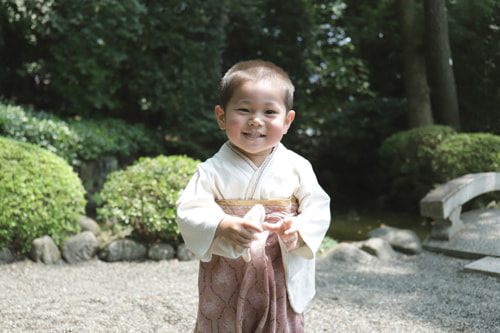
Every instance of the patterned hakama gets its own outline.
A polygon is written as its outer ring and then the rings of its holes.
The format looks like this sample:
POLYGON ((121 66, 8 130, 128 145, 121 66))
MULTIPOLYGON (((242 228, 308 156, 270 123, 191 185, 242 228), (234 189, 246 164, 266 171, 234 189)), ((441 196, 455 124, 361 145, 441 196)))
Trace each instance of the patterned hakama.
MULTIPOLYGON (((265 243, 253 242, 250 251, 252 261, 246 262, 243 258, 231 259, 216 255, 208 262, 200 262, 199 285, 199 305, 196 332, 288 332, 303 332, 304 328, 303 314, 296 313, 290 305, 287 294, 285 273, 278 236, 274 233, 270 233, 265 243)), ((267 214, 278 212, 290 216, 296 216, 297 204, 290 204, 286 207, 273 205, 265 205, 267 214)), ((220 205, 226 213, 242 217, 252 206, 231 205, 226 203, 220 205)), ((265 220, 271 223, 276 222, 272 217, 265 220)))

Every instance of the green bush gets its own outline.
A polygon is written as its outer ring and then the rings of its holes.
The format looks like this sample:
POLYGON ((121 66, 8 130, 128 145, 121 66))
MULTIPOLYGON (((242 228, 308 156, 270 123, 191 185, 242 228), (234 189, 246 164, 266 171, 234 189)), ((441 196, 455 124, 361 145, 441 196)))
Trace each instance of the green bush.
POLYGON ((0 248, 8 247, 25 252, 29 251, 33 240, 44 235, 48 235, 52 237, 56 244, 61 245, 70 233, 75 233, 79 231, 78 220, 85 207, 84 191, 81 181, 69 165, 61 158, 49 151, 33 145, 6 138, 0 137, 0 248))
POLYGON ((110 154, 125 158, 133 156, 147 156, 160 154, 164 150, 161 144, 162 140, 160 133, 157 131, 149 129, 142 124, 129 125, 125 121, 118 119, 111 119, 106 119, 69 121, 70 127, 78 136, 81 141, 82 148, 78 153, 78 157, 82 160, 98 159, 105 155, 110 154))
POLYGON ((439 181, 432 169, 432 161, 435 155, 435 151, 441 142, 447 138, 456 134, 456 131, 451 127, 435 125, 420 127, 397 133, 384 140, 379 150, 380 161, 379 166, 380 183, 382 195, 381 199, 384 204, 390 203, 391 207, 409 210, 416 210, 420 199, 439 181))
POLYGON ((78 159, 77 154, 82 148, 82 143, 80 137, 71 128, 68 123, 54 116, 44 112, 38 112, 16 105, 0 103, 0 135, 21 141, 28 142, 49 150, 63 158, 69 163, 73 165, 77 164, 78 159))
POLYGON ((150 241, 161 240, 169 242, 177 242, 180 237, 176 220, 176 208, 175 204, 180 191, 186 186, 189 180, 195 172, 199 161, 183 156, 160 156, 153 158, 142 158, 133 165, 124 170, 116 171, 110 175, 100 194, 104 204, 97 211, 99 220, 111 226, 116 223, 133 228, 133 237, 150 241))
POLYGON ((319 176, 322 183, 327 187, 334 184, 342 188, 344 193, 350 189, 371 186, 371 183, 366 181, 367 177, 359 176, 373 174, 373 169, 378 160, 377 151, 383 140, 392 134, 406 128, 406 114, 405 101, 399 99, 375 98, 370 100, 353 102, 348 103, 337 109, 317 110, 317 114, 313 116, 306 114, 301 116, 300 110, 297 116, 302 117, 297 124, 297 128, 292 127, 297 135, 285 136, 285 142, 312 161, 313 165, 319 169, 319 176))
POLYGON ((72 119, 64 120, 44 112, 37 112, 31 109, 0 102, 0 135, 22 141, 32 143, 55 153, 73 166, 77 166, 81 160, 98 159, 109 153, 124 158, 136 156, 157 155, 163 151, 162 140, 158 131, 146 128, 143 124, 129 125, 125 121, 117 119, 98 119, 78 120, 72 119))
POLYGON ((460 134, 449 137, 442 141, 435 150, 432 162, 432 169, 438 178, 443 183, 466 174, 471 173, 487 172, 491 171, 500 172, 500 136, 487 133, 473 133, 469 134, 460 134))

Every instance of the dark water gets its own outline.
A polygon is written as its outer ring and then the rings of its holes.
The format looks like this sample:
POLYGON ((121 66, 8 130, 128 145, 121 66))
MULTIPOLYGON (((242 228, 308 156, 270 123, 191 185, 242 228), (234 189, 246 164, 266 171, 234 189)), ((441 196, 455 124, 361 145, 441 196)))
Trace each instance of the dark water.
POLYGON ((401 229, 408 229, 414 231, 423 241, 430 233, 430 226, 427 220, 417 214, 419 213, 413 213, 398 211, 393 211, 379 207, 374 201, 363 199, 356 200, 345 198, 332 201, 332 223, 328 232, 328 236, 338 241, 357 241, 366 239, 368 231, 383 226, 389 226, 401 229))

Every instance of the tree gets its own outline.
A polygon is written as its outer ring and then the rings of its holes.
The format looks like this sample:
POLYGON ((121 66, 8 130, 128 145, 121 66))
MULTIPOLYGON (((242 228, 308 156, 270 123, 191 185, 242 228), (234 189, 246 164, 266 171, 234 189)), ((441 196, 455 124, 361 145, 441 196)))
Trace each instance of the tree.
POLYGON ((409 127, 418 127, 433 124, 433 119, 429 88, 427 81, 425 55, 425 50, 423 36, 418 19, 417 5, 415 0, 396 0, 401 33, 401 40, 403 55, 403 75, 406 95, 408 103, 409 127))
POLYGON ((458 109, 458 102, 449 40, 445 0, 424 0, 424 10, 426 34, 427 53, 428 65, 432 90, 433 112, 437 122, 452 126, 458 130, 460 129, 460 121, 458 109))

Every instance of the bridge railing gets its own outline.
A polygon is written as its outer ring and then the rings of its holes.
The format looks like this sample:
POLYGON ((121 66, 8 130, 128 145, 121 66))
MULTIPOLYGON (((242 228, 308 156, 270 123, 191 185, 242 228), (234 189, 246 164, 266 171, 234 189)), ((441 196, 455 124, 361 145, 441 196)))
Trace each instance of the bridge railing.
POLYGON ((463 225, 460 215, 462 210, 462 205, 474 198, 482 194, 495 191, 500 191, 500 172, 490 172, 484 173, 468 174, 450 181, 429 192, 420 202, 420 212, 422 216, 433 219, 434 225, 431 234, 431 238, 445 240, 449 240, 463 225))

